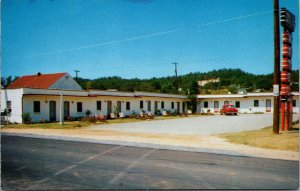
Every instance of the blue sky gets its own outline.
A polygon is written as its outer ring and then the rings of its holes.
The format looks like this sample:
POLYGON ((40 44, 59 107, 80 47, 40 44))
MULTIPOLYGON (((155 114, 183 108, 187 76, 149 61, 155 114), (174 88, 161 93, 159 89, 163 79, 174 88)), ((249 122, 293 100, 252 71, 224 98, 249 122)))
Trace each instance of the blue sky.
MULTIPOLYGON (((108 76, 120 76, 124 78, 145 78, 169 76, 174 75, 174 67, 173 62, 178 62, 178 75, 194 72, 206 72, 214 69, 227 68, 239 68, 247 72, 258 74, 265 74, 273 72, 273 0, 2 0, 2 76, 19 76, 31 74, 38 72, 46 73, 67 72, 74 76, 74 70, 80 70, 79 76, 91 79, 108 76)), ((293 70, 298 68, 299 52, 298 25, 293 35, 293 70)), ((298 18, 299 5, 297 0, 279 0, 280 7, 286 7, 296 15, 296 23, 300 22, 298 18)))

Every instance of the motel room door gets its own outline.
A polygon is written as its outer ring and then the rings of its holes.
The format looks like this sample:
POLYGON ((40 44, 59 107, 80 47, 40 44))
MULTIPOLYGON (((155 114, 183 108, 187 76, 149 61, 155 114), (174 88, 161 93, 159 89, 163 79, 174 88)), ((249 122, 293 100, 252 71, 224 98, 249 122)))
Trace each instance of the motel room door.
POLYGON ((109 117, 110 113, 112 113, 112 101, 107 101, 107 114, 109 117))
POLYGON ((271 99, 266 99, 266 112, 271 112, 271 99))
POLYGON ((50 121, 56 121, 56 102, 54 101, 50 101, 49 104, 49 112, 50 116, 49 117, 50 121))
POLYGON ((182 112, 185 113, 186 113, 186 103, 184 102, 182 102, 182 112))
POLYGON ((180 111, 180 102, 177 102, 177 112, 179 115, 180 111))
POLYGON ((219 112, 219 101, 214 101, 214 112, 217 113, 219 112))
POLYGON ((64 119, 70 116, 70 105, 69 101, 64 101, 64 119))
POLYGON ((122 106, 121 101, 117 101, 117 108, 118 112, 117 110, 118 113, 122 112, 122 106))
POLYGON ((157 114, 158 108, 158 102, 156 100, 154 103, 154 113, 157 114))

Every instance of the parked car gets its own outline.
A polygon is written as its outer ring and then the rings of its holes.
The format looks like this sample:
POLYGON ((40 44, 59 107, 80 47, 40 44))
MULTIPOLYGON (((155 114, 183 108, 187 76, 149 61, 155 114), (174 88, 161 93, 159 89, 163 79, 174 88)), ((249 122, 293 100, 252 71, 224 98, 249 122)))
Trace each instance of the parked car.
POLYGON ((225 106, 224 104, 220 111, 221 115, 225 114, 226 115, 237 115, 238 111, 234 106, 235 105, 226 104, 225 106))

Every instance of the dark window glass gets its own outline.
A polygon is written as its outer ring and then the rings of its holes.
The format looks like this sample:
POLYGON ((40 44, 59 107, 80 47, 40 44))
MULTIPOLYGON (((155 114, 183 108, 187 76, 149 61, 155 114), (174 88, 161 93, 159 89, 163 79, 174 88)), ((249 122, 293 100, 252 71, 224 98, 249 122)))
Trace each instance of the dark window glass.
POLYGON ((208 101, 204 101, 204 108, 208 108, 208 101))
POLYGON ((235 107, 238 108, 240 108, 240 101, 236 101, 235 103, 235 107))
POLYGON ((40 101, 34 101, 34 112, 39 113, 40 111, 40 101))
POLYGON ((140 101, 140 109, 143 109, 143 101, 140 101))
POLYGON ((77 102, 77 112, 82 112, 82 102, 77 102))
POLYGON ((126 102, 126 110, 130 110, 130 102, 126 102))
POLYGON ((11 101, 7 101, 7 108, 10 109, 11 109, 11 101))
POLYGON ((258 107, 259 105, 259 100, 254 100, 254 107, 258 107))
POLYGON ((97 101, 97 110, 101 110, 101 101, 97 101))
POLYGON ((162 100, 161 104, 161 108, 164 109, 164 102, 162 100))
POLYGON ((174 109, 174 102, 171 102, 171 109, 174 109))
POLYGON ((296 100, 293 100, 293 104, 292 102, 294 108, 295 106, 296 108, 296 100))

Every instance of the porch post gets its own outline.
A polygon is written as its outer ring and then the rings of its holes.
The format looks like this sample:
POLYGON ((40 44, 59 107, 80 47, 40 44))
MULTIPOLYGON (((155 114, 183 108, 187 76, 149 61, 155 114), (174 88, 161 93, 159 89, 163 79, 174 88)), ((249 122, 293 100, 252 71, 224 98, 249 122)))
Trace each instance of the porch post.
POLYGON ((63 125, 63 110, 64 106, 63 101, 63 94, 61 90, 60 95, 60 123, 58 124, 63 125))

